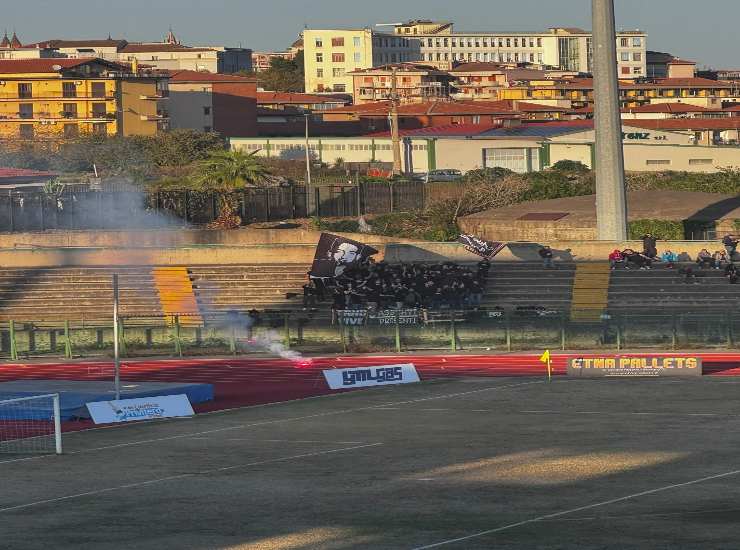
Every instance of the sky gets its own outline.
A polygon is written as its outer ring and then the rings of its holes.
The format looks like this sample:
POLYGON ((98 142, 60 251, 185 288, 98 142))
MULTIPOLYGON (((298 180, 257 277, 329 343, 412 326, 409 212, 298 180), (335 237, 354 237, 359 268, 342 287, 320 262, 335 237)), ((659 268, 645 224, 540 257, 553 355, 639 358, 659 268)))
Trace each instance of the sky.
MULTIPOLYGON (((79 39, 106 38, 108 34, 134 41, 160 41, 171 26, 180 40, 187 44, 240 46, 260 50, 283 50, 294 41, 303 28, 363 27, 418 18, 453 21, 457 31, 539 30, 555 26, 573 26, 590 28, 590 0, 393 0, 67 0, 25 0, 21 2, 7 2, 0 13, 0 29, 16 30, 21 40, 28 43, 54 38, 79 39)), ((737 28, 740 12, 739 0, 615 0, 618 28, 642 30, 648 32, 648 49, 668 52, 716 68, 740 68, 740 39, 737 28)))

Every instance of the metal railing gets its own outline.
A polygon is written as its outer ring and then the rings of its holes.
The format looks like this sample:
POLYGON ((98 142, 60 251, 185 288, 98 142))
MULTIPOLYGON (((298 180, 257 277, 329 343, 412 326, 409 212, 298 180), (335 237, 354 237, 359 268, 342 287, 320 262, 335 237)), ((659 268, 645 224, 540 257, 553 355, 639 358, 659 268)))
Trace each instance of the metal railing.
MULTIPOLYGON (((305 353, 354 353, 424 351, 471 351, 494 352, 533 351, 545 349, 604 351, 735 349, 740 348, 740 314, 682 313, 660 313, 648 315, 628 313, 606 315, 600 320, 588 323, 572 321, 568 315, 552 312, 542 315, 532 312, 520 314, 495 310, 425 312, 414 322, 399 312, 394 323, 392 315, 385 315, 383 322, 352 325, 333 323, 329 311, 325 310, 264 311, 254 318, 245 313, 229 312, 196 318, 187 316, 122 317, 119 329, 119 346, 123 357, 150 356, 185 356, 266 353, 273 343, 305 353)), ((79 321, 69 320, 38 322, 0 321, 0 358, 18 360, 35 356, 81 357, 90 356, 112 356, 113 328, 109 319, 79 321)))

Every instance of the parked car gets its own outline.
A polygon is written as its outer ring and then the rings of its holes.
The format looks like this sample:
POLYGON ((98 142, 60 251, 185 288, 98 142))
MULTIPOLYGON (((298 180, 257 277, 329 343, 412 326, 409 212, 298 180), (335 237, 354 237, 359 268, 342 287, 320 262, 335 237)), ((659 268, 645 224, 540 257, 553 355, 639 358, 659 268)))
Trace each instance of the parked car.
POLYGON ((449 182, 456 181, 462 178, 463 174, 460 170, 454 169, 439 169, 437 170, 433 170, 428 172, 422 176, 424 183, 436 182, 449 182))

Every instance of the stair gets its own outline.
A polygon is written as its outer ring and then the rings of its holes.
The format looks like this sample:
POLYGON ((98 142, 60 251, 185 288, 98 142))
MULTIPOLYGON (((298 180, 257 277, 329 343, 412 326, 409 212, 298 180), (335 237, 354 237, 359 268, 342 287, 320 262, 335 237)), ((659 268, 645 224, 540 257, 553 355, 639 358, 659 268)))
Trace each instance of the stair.
POLYGON ((181 326, 201 326, 203 321, 193 288, 188 270, 184 267, 156 267, 152 269, 152 274, 163 313, 170 324, 174 323, 174 319, 177 315, 181 326))
POLYGON ((596 322, 600 321, 608 306, 609 290, 611 275, 610 263, 605 262, 578 264, 573 282, 573 286, 571 306, 571 321, 576 322, 596 322))

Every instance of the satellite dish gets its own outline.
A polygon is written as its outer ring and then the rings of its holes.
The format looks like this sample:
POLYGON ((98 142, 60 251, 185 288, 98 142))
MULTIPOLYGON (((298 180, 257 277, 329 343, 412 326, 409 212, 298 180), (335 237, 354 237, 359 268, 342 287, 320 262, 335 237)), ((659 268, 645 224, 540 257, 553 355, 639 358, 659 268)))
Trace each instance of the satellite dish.
POLYGON ((56 64, 52 66, 52 68, 54 71, 58 71, 62 70, 62 66, 58 64, 56 64))

